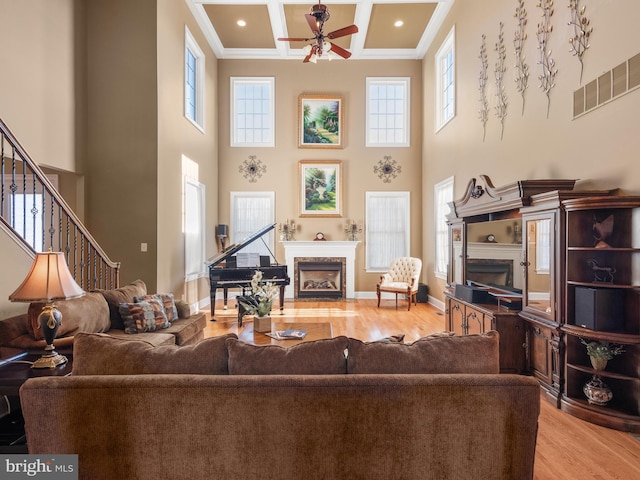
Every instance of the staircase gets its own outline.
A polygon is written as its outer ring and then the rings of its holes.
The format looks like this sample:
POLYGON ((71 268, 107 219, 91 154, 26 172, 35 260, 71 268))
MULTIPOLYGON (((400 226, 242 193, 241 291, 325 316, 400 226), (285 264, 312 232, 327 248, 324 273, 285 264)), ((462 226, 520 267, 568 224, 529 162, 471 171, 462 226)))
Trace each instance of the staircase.
POLYGON ((0 220, 11 233, 33 253, 51 250, 64 252, 70 270, 75 280, 84 290, 118 288, 120 263, 110 260, 35 162, 30 157, 15 138, 4 122, 0 118, 0 220))

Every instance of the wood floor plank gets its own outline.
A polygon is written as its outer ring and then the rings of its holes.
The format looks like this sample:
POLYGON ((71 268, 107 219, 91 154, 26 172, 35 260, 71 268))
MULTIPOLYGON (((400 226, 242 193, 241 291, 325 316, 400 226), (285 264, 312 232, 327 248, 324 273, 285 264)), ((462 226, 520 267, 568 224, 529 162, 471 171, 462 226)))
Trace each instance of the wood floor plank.
MULTIPOLYGON (((625 480, 640 478, 640 440, 630 434, 592 424, 574 417, 556 408, 542 397, 535 463, 535 480, 625 480)), ((379 309, 376 305, 376 300, 360 299, 354 301, 303 301, 286 301, 283 316, 277 310, 272 313, 277 321, 292 322, 310 322, 329 321, 332 325, 334 336, 343 335, 371 342, 390 335, 405 334, 405 342, 412 342, 425 335, 445 330, 445 319, 443 313, 429 304, 419 304, 406 311, 406 302, 400 302, 396 310, 394 300, 383 300, 379 309)), ((237 316, 234 299, 229 299, 229 309, 225 311, 221 301, 216 304, 216 322, 209 321, 205 331, 206 338, 231 332, 238 333, 237 316)), ((252 322, 251 317, 246 317, 244 322, 252 322)))

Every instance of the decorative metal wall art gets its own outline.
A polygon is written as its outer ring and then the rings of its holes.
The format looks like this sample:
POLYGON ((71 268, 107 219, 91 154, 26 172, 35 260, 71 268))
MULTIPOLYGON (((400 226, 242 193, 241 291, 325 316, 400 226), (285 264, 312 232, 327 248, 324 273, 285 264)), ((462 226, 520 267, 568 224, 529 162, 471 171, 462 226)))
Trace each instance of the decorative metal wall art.
POLYGON ((525 30, 527 22, 527 11, 524 5, 524 0, 517 0, 518 4, 514 16, 518 21, 518 25, 514 35, 514 44, 516 60, 516 75, 515 79, 517 91, 521 94, 522 100, 522 115, 524 114, 525 102, 525 93, 528 86, 529 66, 525 61, 526 57, 524 54, 524 44, 527 38, 525 30))
POLYGON ((549 39, 553 29, 551 22, 551 18, 554 12, 553 4, 553 0, 541 0, 537 5, 542 11, 542 19, 538 24, 537 32, 538 46, 540 53, 540 59, 539 63, 542 69, 542 73, 538 77, 540 81, 540 87, 547 97, 547 119, 549 115, 550 105, 550 93, 555 84, 555 77, 558 71, 555 67, 555 62, 552 56, 552 51, 549 47, 549 39))
POLYGON ((256 183, 259 178, 266 172, 267 168, 255 155, 251 155, 239 166, 239 172, 243 174, 243 177, 251 183, 256 183))
POLYGON ((486 86, 488 75, 488 61, 486 49, 486 37, 483 33, 479 57, 481 61, 481 68, 479 76, 479 86, 481 107, 479 111, 479 119, 481 120, 483 128, 483 143, 486 137, 486 126, 488 119, 489 107, 486 90, 486 86))
POLYGON ((374 173, 376 173, 380 179, 382 179, 384 183, 391 183, 392 179, 395 179, 401 172, 401 166, 397 164, 396 160, 393 160, 391 156, 384 156, 384 160, 379 160, 377 165, 374 168, 374 173))
POLYGON ((571 12, 571 21, 567 24, 573 28, 573 36, 569 38, 569 40, 571 47, 569 51, 573 53, 574 56, 577 56, 580 63, 580 84, 582 83, 583 67, 583 57, 586 50, 590 47, 589 38, 593 30, 593 28, 589 26, 591 21, 584 16, 586 6, 580 7, 580 0, 570 0, 568 6, 571 12))
POLYGON ((501 140, 503 139, 505 119, 507 115, 507 107, 508 105, 507 96, 504 84, 504 75, 506 71, 505 60, 506 62, 506 48, 504 42, 504 31, 503 33, 504 24, 500 21, 498 40, 494 47, 498 57, 496 61, 494 71, 496 86, 496 91, 497 103, 495 108, 496 110, 496 115, 500 121, 501 125, 501 140))

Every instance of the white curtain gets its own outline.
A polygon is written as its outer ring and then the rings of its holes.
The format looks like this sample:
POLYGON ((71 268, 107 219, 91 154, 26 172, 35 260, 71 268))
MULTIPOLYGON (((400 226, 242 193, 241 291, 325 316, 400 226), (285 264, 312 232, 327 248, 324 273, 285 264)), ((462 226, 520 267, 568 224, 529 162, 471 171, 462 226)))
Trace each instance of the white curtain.
MULTIPOLYGON (((241 242, 249 236, 267 225, 274 223, 274 192, 231 192, 231 207, 232 211, 231 220, 231 243, 236 244, 241 242)), ((269 249, 274 253, 274 232, 272 229, 269 233, 256 240, 241 250, 244 253, 256 253, 270 256, 269 249), (263 243, 263 239, 266 244, 269 248, 263 243)))
POLYGON ((409 221, 410 215, 409 192, 367 192, 366 234, 366 269, 374 271, 386 271, 394 258, 409 256, 410 234, 410 226, 409 221))

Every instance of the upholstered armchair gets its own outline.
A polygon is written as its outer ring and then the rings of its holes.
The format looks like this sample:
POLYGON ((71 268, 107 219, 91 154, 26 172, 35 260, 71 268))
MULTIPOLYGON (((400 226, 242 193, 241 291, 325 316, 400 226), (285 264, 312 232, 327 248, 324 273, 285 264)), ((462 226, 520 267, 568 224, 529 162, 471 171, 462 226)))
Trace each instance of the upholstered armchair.
POLYGON ((421 259, 410 257, 400 257, 392 261, 388 272, 382 275, 376 289, 378 301, 378 308, 380 305, 381 293, 386 292, 395 293, 396 299, 396 308, 398 300, 398 294, 403 294, 407 295, 408 305, 408 310, 410 310, 412 299, 415 305, 418 289, 419 279, 421 271, 422 263, 421 259))

